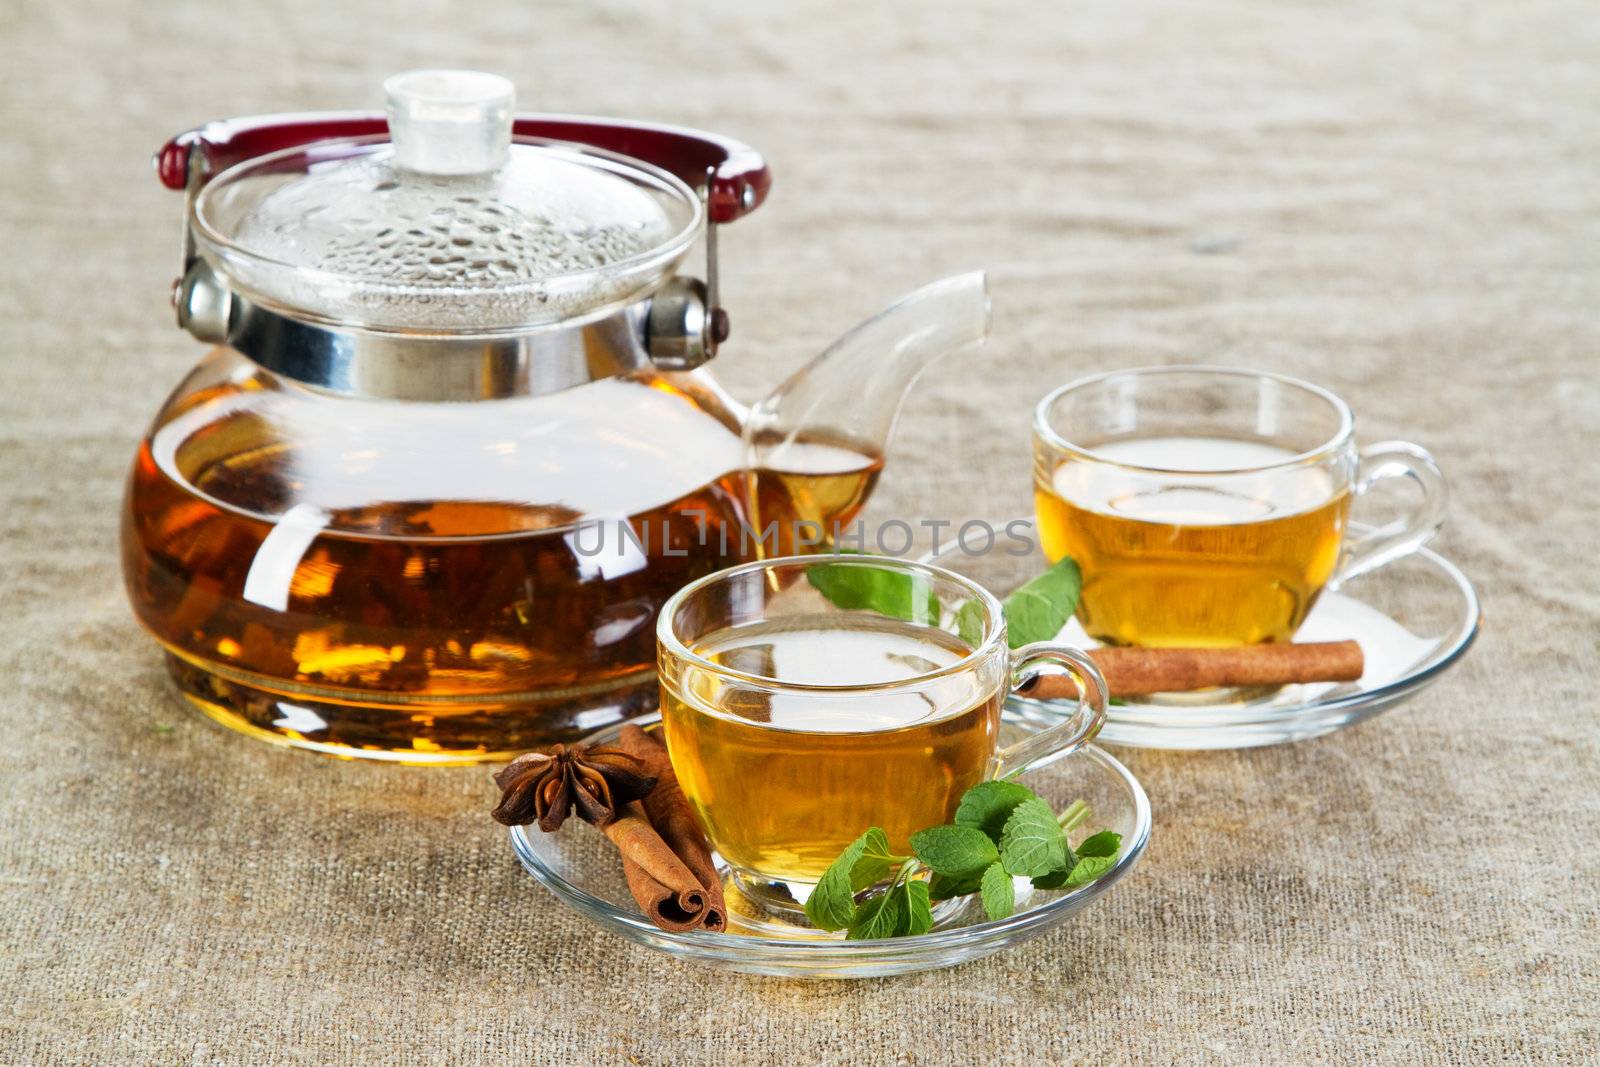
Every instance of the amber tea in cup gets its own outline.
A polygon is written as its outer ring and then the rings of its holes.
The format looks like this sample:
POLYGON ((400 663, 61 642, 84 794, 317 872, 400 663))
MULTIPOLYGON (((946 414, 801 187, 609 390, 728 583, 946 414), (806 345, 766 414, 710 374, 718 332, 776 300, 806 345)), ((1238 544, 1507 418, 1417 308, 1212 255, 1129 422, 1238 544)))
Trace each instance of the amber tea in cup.
MULTIPOLYGON (((951 714, 930 720, 931 705, 918 693, 887 694, 854 708, 781 693, 745 693, 715 713, 692 698, 668 697, 663 706, 670 746, 685 768, 679 779, 700 807, 725 859, 734 865, 789 879, 815 879, 862 829, 861 809, 871 809, 892 840, 904 845, 913 831, 945 821, 963 792, 983 779, 995 746, 1002 694, 999 681, 974 675, 951 688, 951 714)), ((795 682, 901 680, 957 664, 972 651, 955 638, 935 640, 908 624, 881 623, 734 628, 697 645, 700 656, 733 667, 783 664, 783 678, 795 682)))
POLYGON ((1042 547, 1052 561, 1071 555, 1084 577, 1077 617, 1090 636, 1110 644, 1156 647, 1225 647, 1290 640, 1329 581, 1362 573, 1418 548, 1438 529, 1444 506, 1443 479, 1425 450, 1395 441, 1357 452, 1349 406, 1321 388, 1277 375, 1203 367, 1173 367, 1113 373, 1077 382, 1052 392, 1038 406, 1035 428, 1035 500, 1042 547), (1346 538, 1352 499, 1381 478, 1408 476, 1422 488, 1421 504, 1410 518, 1353 541, 1346 538))
POLYGON ((963 792, 1003 767, 1008 771, 1086 742, 1103 719, 1104 687, 1087 656, 1064 646, 1037 644, 1010 652, 998 602, 982 588, 939 568, 893 558, 789 557, 733 568, 686 587, 664 607, 658 627, 663 725, 675 773, 714 845, 748 892, 771 903, 798 900, 793 885, 815 882, 844 848, 870 826, 883 827, 895 849, 907 850, 912 832, 949 821, 963 792), (1089 697, 1063 722, 1008 749, 998 749, 1001 704, 1009 689, 1052 667, 1073 672, 1089 697), (903 595, 864 604, 857 583, 817 581, 818 568, 871 570, 870 586, 881 593, 890 584, 903 595), (957 612, 964 615, 974 645, 958 635, 957 612))

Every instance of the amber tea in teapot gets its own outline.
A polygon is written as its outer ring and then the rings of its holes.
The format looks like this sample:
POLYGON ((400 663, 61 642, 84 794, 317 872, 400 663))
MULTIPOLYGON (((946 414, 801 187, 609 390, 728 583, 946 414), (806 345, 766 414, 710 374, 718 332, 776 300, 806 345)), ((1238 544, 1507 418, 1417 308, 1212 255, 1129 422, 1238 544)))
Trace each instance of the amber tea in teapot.
POLYGON ((388 116, 347 112, 220 121, 174 139, 157 158, 163 182, 188 192, 184 274, 174 292, 180 326, 215 347, 166 402, 137 453, 123 512, 124 573, 135 614, 164 648, 182 694, 217 720, 265 739, 345 756, 428 762, 499 759, 654 707, 652 624, 661 605, 679 586, 733 563, 819 545, 855 517, 875 483, 900 402, 919 372, 941 354, 985 337, 989 311, 982 275, 963 275, 923 288, 850 332, 751 408, 732 401, 705 368, 730 330, 716 290, 716 228, 758 207, 770 181, 759 154, 716 134, 622 121, 514 115, 509 82, 474 72, 430 71, 390 79, 388 116), (694 248, 706 254, 705 282, 678 272, 694 248))
MULTIPOLYGON (((534 449, 463 409, 440 411, 430 432, 416 410, 394 409, 387 424, 370 412, 358 435, 338 424, 334 401, 304 395, 276 404, 283 390, 236 356, 218 353, 208 371, 235 370, 236 378, 189 395, 190 411, 231 411, 186 439, 181 413, 142 446, 132 474, 124 549, 135 611, 171 652, 191 694, 215 697, 212 714, 245 731, 303 731, 319 742, 373 752, 466 752, 495 735, 510 749, 538 744, 554 728, 549 715, 518 724, 522 711, 493 706, 507 694, 541 693, 547 701, 607 692, 649 676, 655 610, 679 586, 733 562, 782 549, 802 522, 827 532, 854 519, 883 466, 876 454, 816 440, 789 451, 813 463, 811 470, 740 470, 739 437, 709 416, 675 470, 698 467, 659 504, 583 530, 578 520, 663 488, 626 484, 627 470, 605 470, 574 447, 558 496, 580 503, 584 484, 603 494, 577 508, 493 497, 518 484, 551 484, 551 451, 534 449), (303 705, 360 696, 335 720, 303 705)), ((588 386, 612 412, 632 404, 635 417, 648 422, 666 384, 613 380, 588 386)), ((568 413, 582 401, 564 397, 568 413)))

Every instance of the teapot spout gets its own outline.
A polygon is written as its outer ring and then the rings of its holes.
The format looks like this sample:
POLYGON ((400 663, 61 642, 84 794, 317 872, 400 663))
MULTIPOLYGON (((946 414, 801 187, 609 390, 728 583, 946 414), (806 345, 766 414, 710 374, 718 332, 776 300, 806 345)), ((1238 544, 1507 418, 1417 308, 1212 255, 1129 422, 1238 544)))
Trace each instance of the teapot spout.
POLYGON ((921 373, 939 358, 956 349, 985 341, 989 333, 990 307, 985 273, 980 271, 949 277, 913 292, 851 330, 752 408, 743 433, 747 458, 751 471, 802 469, 816 442, 829 442, 878 460, 885 453, 904 399, 921 373))

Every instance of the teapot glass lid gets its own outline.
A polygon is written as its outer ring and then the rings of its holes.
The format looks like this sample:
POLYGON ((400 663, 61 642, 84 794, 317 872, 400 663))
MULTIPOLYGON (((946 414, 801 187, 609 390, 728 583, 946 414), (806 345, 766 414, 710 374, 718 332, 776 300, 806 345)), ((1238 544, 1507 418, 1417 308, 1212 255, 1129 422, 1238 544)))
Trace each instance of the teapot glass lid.
POLYGON ((193 223, 199 251, 233 288, 261 303, 299 317, 378 330, 458 334, 503 333, 596 316, 640 299, 674 271, 699 231, 703 212, 696 194, 674 176, 637 160, 563 142, 512 138, 513 86, 502 77, 465 71, 418 71, 387 80, 389 136, 323 142, 259 157, 227 170, 205 186, 195 202, 193 223))

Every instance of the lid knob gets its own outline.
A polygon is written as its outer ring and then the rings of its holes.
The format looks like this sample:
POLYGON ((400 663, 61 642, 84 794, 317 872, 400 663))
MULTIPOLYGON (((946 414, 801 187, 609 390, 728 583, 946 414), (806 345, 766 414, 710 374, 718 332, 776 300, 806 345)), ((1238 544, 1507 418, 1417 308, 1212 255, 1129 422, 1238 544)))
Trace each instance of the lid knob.
POLYGON ((410 171, 435 175, 463 175, 491 173, 508 162, 515 94, 513 82, 497 75, 463 70, 419 70, 395 75, 383 82, 387 97, 387 115, 396 166, 410 171))

